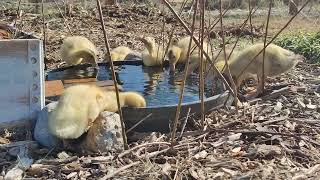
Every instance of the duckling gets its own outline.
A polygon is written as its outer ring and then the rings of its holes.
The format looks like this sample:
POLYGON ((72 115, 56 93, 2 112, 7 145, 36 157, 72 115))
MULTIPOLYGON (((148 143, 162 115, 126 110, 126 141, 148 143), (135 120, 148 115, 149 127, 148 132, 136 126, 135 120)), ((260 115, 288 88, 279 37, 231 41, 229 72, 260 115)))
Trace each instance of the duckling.
MULTIPOLYGON (((224 53, 221 51, 214 51, 213 53, 212 60, 215 60, 214 64, 218 69, 221 73, 222 71, 225 63, 224 58, 224 53)), ((189 66, 187 74, 187 77, 200 66, 200 59, 199 54, 192 54, 190 57, 189 66)), ((212 77, 210 78, 216 77, 216 74, 214 72, 210 62, 207 61, 209 60, 204 59, 203 66, 204 64, 204 73, 207 74, 207 73, 209 74, 205 77, 212 77)), ((231 52, 231 50, 227 49, 226 50, 226 54, 228 58, 230 56, 230 57, 228 60, 233 57, 237 54, 237 51, 233 51, 232 55, 231 52), (229 55, 231 54, 231 56, 229 55)), ((179 75, 176 79, 177 81, 181 81, 181 77, 179 75)))
MULTIPOLYGON (((56 108, 50 113, 48 119, 48 123, 49 129, 51 133, 59 138, 64 139, 75 139, 79 137, 89 129, 94 121, 98 117, 101 112, 106 111, 114 112, 118 111, 116 96, 116 91, 105 91, 98 87, 99 86, 84 84, 79 84, 67 88, 63 93, 60 98, 56 108)), ((120 103, 121 107, 125 106, 134 107, 146 107, 146 102, 143 96, 135 92, 119 92, 120 103)))
POLYGON ((137 39, 143 42, 146 48, 146 49, 143 50, 142 55, 143 64, 146 66, 161 66, 163 62, 163 58, 164 56, 165 50, 155 42, 154 38, 150 37, 138 37, 137 39))
MULTIPOLYGON (((250 97, 255 97, 260 94, 263 87, 261 83, 262 77, 262 73, 263 53, 261 52, 253 61, 250 65, 248 65, 253 58, 264 48, 264 43, 257 43, 257 44, 250 46, 239 52, 239 54, 235 56, 228 61, 230 70, 232 76, 235 80, 237 87, 240 87, 241 83, 249 77, 256 76, 259 83, 257 89, 256 93, 250 97), (241 75, 240 73, 244 70, 244 71, 241 75)), ((279 75, 286 72, 295 67, 298 62, 303 60, 304 57, 293 52, 285 49, 274 44, 271 44, 265 48, 265 60, 264 69, 265 77, 271 77, 279 75)))
MULTIPOLYGON (((114 61, 122 61, 126 59, 127 55, 129 55, 132 51, 131 49, 125 46, 119 46, 115 48, 110 52, 111 58, 114 61)), ((108 59, 107 56, 106 59, 108 59)))
POLYGON ((94 44, 86 38, 82 36, 69 36, 71 37, 66 37, 63 41, 63 43, 60 50, 61 59, 67 63, 69 65, 77 65, 83 62, 92 64, 96 65, 97 63, 97 58, 98 52, 94 44))
MULTIPOLYGON (((177 42, 173 42, 168 51, 168 55, 170 68, 170 72, 172 73, 175 71, 175 67, 177 63, 185 63, 187 59, 189 43, 190 41, 190 36, 185 36, 187 37, 184 37, 177 42)), ((211 48, 205 41, 203 44, 203 49, 208 52, 211 48)), ((199 53, 199 49, 197 46, 192 52, 190 56, 196 55, 199 53)), ((196 45, 193 39, 191 43, 191 51, 196 45)), ((201 58, 199 58, 194 58, 194 60, 197 60, 201 58)), ((209 55, 212 53, 208 53, 209 55)))

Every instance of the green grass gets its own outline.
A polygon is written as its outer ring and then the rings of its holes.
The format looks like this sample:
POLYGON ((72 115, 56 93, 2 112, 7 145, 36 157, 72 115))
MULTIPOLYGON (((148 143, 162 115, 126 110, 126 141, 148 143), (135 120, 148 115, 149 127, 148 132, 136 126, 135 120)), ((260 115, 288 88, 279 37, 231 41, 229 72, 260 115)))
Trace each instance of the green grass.
POLYGON ((300 33, 293 34, 289 34, 281 36, 275 43, 276 44, 282 47, 290 50, 294 52, 302 55, 313 63, 320 63, 320 32, 310 33, 304 33, 300 32, 300 33))

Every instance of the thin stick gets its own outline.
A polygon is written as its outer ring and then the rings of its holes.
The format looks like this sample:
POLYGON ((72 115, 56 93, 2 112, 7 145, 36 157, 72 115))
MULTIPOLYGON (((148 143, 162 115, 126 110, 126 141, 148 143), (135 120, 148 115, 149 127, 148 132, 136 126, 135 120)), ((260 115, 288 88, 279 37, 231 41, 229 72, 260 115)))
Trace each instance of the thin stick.
MULTIPOLYGON (((170 47, 174 33, 176 29, 177 25, 177 23, 174 23, 174 25, 171 31, 171 34, 169 36, 169 41, 165 50, 164 56, 162 60, 163 62, 164 60, 166 55, 170 47)), ((183 14, 182 13, 182 11, 185 5, 188 0, 184 0, 179 10, 179 15, 183 14)))
POLYGON ((70 34, 70 35, 74 35, 73 34, 68 23, 61 10, 58 3, 57 4, 56 0, 54 0, 54 2, 56 6, 57 7, 59 12, 63 19, 66 24, 68 30, 70 34))
MULTIPOLYGON (((163 1, 174 15, 179 21, 184 28, 187 32, 192 37, 193 41, 197 44, 198 47, 200 47, 200 43, 199 42, 194 35, 191 35, 192 34, 190 30, 182 19, 180 18, 167 0, 163 0, 163 1)), ((217 73, 219 78, 221 78, 223 82, 226 86, 227 88, 234 97, 236 97, 232 89, 226 80, 223 76, 215 66, 212 61, 208 55, 204 50, 203 52, 206 57, 206 58, 211 65, 213 65, 214 69, 217 73)))
POLYGON ((203 54, 204 48, 203 50, 204 36, 204 18, 205 4, 204 0, 200 0, 200 8, 201 16, 200 14, 201 19, 200 26, 201 26, 200 31, 201 31, 199 35, 200 35, 200 42, 201 46, 200 51, 200 89, 201 113, 201 125, 202 129, 204 129, 205 117, 205 113, 204 96, 204 77, 203 70, 204 72, 203 58, 203 54))
MULTIPOLYGON (((229 59, 234 51, 234 50, 240 39, 240 35, 238 35, 236 41, 233 46, 233 48, 232 48, 230 53, 229 54, 228 59, 229 59)), ((240 28, 240 31, 245 27, 249 19, 249 15, 246 20, 241 24, 239 30, 240 28)), ((223 49, 221 48, 219 52, 214 59, 213 62, 215 62, 219 56, 223 49)), ((206 79, 207 77, 207 76, 212 67, 211 65, 210 67, 206 73, 206 79)), ((251 13, 252 15, 257 11, 259 7, 258 7, 252 12, 251 13)), ((228 37, 230 38, 225 42, 227 43, 231 41, 232 37, 228 37)), ((222 73, 224 71, 225 67, 225 65, 222 69, 222 73)), ((252 8, 251 11, 253 10, 252 8)))
MULTIPOLYGON (((227 74, 229 77, 229 79, 233 87, 234 95, 235 99, 237 99, 237 87, 234 82, 230 71, 229 65, 227 61, 228 61, 225 47, 225 43, 224 30, 223 25, 222 8, 222 0, 220 0, 220 20, 221 34, 223 46, 224 55, 225 65, 227 73, 227 74)), ((236 111, 238 112, 238 105, 237 101, 233 101, 235 102, 236 111)))
POLYGON ((110 55, 110 48, 106 31, 102 13, 101 5, 100 0, 97 0, 97 5, 100 18, 100 20, 104 37, 107 54, 108 59, 110 59, 110 65, 112 73, 112 81, 113 79, 116 94, 118 110, 121 122, 122 134, 125 148, 126 150, 128 146, 127 143, 127 138, 126 136, 124 123, 122 111, 119 98, 119 91, 115 75, 114 65, 110 55))
MULTIPOLYGON (((44 0, 42 0, 41 4, 42 3, 41 7, 42 5, 42 24, 43 26, 42 25, 43 31, 43 45, 44 59, 46 59, 46 27, 45 23, 44 10, 44 0)), ((44 61, 45 67, 46 70, 47 68, 46 63, 44 61)))
POLYGON ((147 119, 153 114, 151 113, 149 114, 145 117, 139 121, 129 129, 125 132, 128 133, 134 129, 136 127, 147 119))
POLYGON ((265 67, 264 69, 265 65, 265 52, 267 37, 268 33, 268 29, 270 17, 272 5, 272 1, 270 0, 269 5, 269 7, 267 21, 265 33, 264 42, 263 54, 262 69, 262 92, 264 91, 265 83, 265 67))
POLYGON ((252 45, 254 43, 253 36, 253 31, 252 20, 252 16, 251 11, 253 10, 250 10, 254 8, 251 7, 251 0, 247 0, 249 1, 249 20, 251 32, 251 39, 252 45))
MULTIPOLYGON (((213 20, 215 21, 212 26, 211 25, 208 29, 210 30, 208 30, 208 34, 205 35, 204 38, 205 39, 210 36, 211 30, 212 32, 214 28, 220 21, 220 16, 217 17, 213 20)), ((228 11, 230 7, 229 5, 228 7, 225 11, 224 9, 223 16, 228 12, 228 11)), ((192 54, 196 48, 197 46, 198 45, 194 45, 192 48, 191 53, 192 54)))
POLYGON ((129 168, 137 165, 141 163, 140 161, 136 161, 138 162, 134 162, 130 164, 123 166, 114 171, 109 174, 106 175, 99 180, 106 180, 111 178, 123 171, 129 168))
MULTIPOLYGON (((165 21, 165 16, 163 16, 162 21, 163 19, 162 24, 161 34, 160 32, 161 39, 158 44, 157 54, 156 58, 158 61, 159 55, 159 53, 161 44, 162 42, 162 51, 164 48, 164 37, 165 21)), ((164 13, 164 5, 162 5, 162 13, 164 13)), ((165 56, 161 57, 160 61, 163 61, 165 57, 163 57, 165 56)), ((162 65, 164 63, 161 63, 161 67, 162 65)))
POLYGON ((244 69, 243 69, 239 75, 239 76, 243 74, 244 72, 248 67, 260 54, 261 53, 263 52, 265 48, 269 46, 279 35, 292 21, 302 10, 311 0, 307 0, 303 6, 298 10, 300 11, 296 11, 298 12, 293 16, 291 18, 279 32, 271 39, 263 49, 256 54, 256 56, 254 56, 244 69))
POLYGON ((17 13, 16 11, 17 15, 14 22, 14 26, 16 29, 16 23, 19 15, 21 3, 21 0, 19 0, 18 4, 17 13))
POLYGON ((184 89, 187 76, 187 73, 189 68, 190 54, 192 40, 191 36, 192 38, 194 31, 194 26, 196 17, 198 2, 198 0, 196 0, 193 17, 191 30, 190 39, 188 47, 187 60, 185 64, 184 75, 184 79, 181 86, 180 91, 179 100, 175 115, 174 124, 171 135, 171 146, 173 146, 174 140, 176 133, 176 132, 178 121, 180 114, 181 106, 183 98, 184 89))
POLYGON ((188 110, 188 111, 187 115, 183 124, 181 132, 179 136, 179 138, 181 138, 184 132, 186 125, 188 121, 191 109, 190 107, 188 110))

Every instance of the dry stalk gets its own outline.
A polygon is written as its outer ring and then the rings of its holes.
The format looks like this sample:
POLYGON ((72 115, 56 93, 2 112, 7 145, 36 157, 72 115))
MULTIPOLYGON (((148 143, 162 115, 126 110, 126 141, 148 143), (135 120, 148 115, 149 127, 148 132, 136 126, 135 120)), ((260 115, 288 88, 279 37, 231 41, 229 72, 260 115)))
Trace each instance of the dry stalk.
POLYGON ((134 129, 136 127, 147 119, 153 114, 151 113, 149 114, 145 117, 139 121, 129 129, 125 132, 128 133, 134 129))
MULTIPOLYGON (((238 35, 236 41, 233 46, 229 55, 228 58, 229 59, 234 51, 235 48, 240 39, 240 35, 238 35)), ((239 30, 240 28, 240 31, 245 27, 249 19, 249 15, 246 20, 241 24, 239 30)), ((223 49, 221 48, 219 52, 215 57, 213 61, 214 62, 216 61, 223 49)), ((210 67, 206 73, 206 78, 212 67, 211 65, 210 67)), ((259 7, 258 7, 252 12, 251 13, 252 15, 256 12, 259 7)), ((232 37, 231 37, 225 42, 227 43, 231 41, 232 37)), ((224 70, 225 66, 222 68, 222 72, 224 70)), ((251 11, 253 10, 252 8, 251 11)))
POLYGON ((251 11, 253 10, 250 10, 254 8, 252 7, 251 6, 251 0, 247 0, 249 1, 248 5, 249 3, 249 19, 251 34, 251 43, 253 44, 254 43, 253 36, 253 31, 252 20, 252 16, 251 11))
POLYGON ((180 91, 179 100, 175 115, 174 123, 171 134, 171 146, 173 146, 175 135, 176 137, 176 132, 178 121, 180 114, 181 106, 183 98, 184 89, 187 76, 188 68, 189 70, 190 53, 192 41, 192 37, 194 33, 194 26, 197 12, 198 6, 198 0, 196 0, 195 4, 193 17, 191 29, 190 39, 188 47, 187 58, 187 60, 185 64, 184 74, 184 78, 182 83, 180 91))
MULTIPOLYGON (((220 0, 220 20, 221 34, 223 47, 224 55, 225 65, 228 77, 230 81, 233 88, 234 94, 235 99, 237 99, 237 88, 234 82, 230 71, 229 66, 227 61, 228 61, 226 53, 225 44, 224 30, 223 25, 222 8, 222 0, 220 0)), ((233 101, 235 102, 236 111, 238 112, 238 104, 237 100, 233 101)))
MULTIPOLYGON (((41 3, 42 20, 43 36, 43 49, 44 59, 46 59, 46 26, 45 22, 44 9, 44 0, 42 0, 41 3)), ((45 69, 47 69, 46 63, 44 61, 45 69)))
MULTIPOLYGON (((222 79, 223 83, 225 84, 227 88, 233 96, 235 95, 232 89, 226 80, 216 67, 214 65, 212 61, 208 55, 204 50, 203 53, 210 64, 213 65, 214 69, 214 70, 218 75, 218 77, 222 79)), ((191 31, 187 26, 186 24, 175 11, 167 0, 163 0, 163 1, 174 15, 176 17, 187 32, 190 36, 191 35, 191 31)), ((200 43, 199 42, 193 34, 191 37, 198 47, 200 47, 200 43)))
POLYGON ((97 0, 97 6, 98 10, 103 33, 104 37, 105 44, 107 52, 107 56, 109 60, 110 58, 110 66, 112 73, 112 81, 113 79, 116 94, 118 110, 120 118, 122 131, 122 134, 125 148, 127 149, 128 147, 127 142, 127 138, 126 136, 124 123, 123 118, 122 110, 120 105, 119 94, 119 90, 117 84, 114 67, 113 60, 111 59, 110 52, 110 48, 106 31, 104 22, 103 17, 100 0, 97 0))
POLYGON ((129 168, 137 165, 141 163, 140 161, 136 161, 138 162, 134 162, 130 164, 123 166, 114 171, 109 174, 106 175, 99 180, 105 180, 113 178, 114 176, 125 170, 129 168))
POLYGON ((180 133, 179 138, 183 138, 182 137, 183 134, 187 123, 190 115, 191 108, 189 108, 188 111, 187 115, 184 122, 180 133))
POLYGON ((239 75, 239 76, 243 74, 244 72, 248 67, 260 54, 261 53, 263 52, 265 48, 269 46, 279 35, 283 30, 287 28, 287 27, 292 21, 302 10, 311 0, 307 0, 302 6, 296 13, 295 15, 290 18, 290 19, 285 25, 270 41, 271 42, 268 42, 264 48, 256 54, 257 55, 253 57, 247 65, 241 72, 239 75))
POLYGON ((205 4, 204 0, 200 0, 200 11, 201 15, 200 30, 201 31, 199 35, 200 36, 199 41, 200 39, 201 48, 199 48, 200 52, 200 91, 201 109, 201 126, 203 130, 204 128, 205 119, 205 115, 204 94, 204 76, 203 71, 204 73, 203 55, 203 51, 204 51, 203 47, 204 39, 204 20, 205 4))
POLYGON ((68 30, 71 36, 72 34, 73 36, 73 34, 67 21, 61 10, 61 7, 60 9, 59 5, 56 0, 54 0, 54 2, 61 16, 66 24, 68 30))
MULTIPOLYGON (((169 41, 166 47, 163 59, 161 60, 164 61, 166 55, 170 47, 174 33, 176 29, 177 25, 177 23, 174 23, 174 25, 169 36, 169 41)), ((179 10, 179 15, 181 15, 184 7, 185 7, 185 5, 188 0, 184 0, 179 10)))
POLYGON ((16 29, 16 23, 19 16, 20 9, 21 5, 21 0, 19 0, 18 5, 17 12, 16 13, 16 17, 14 23, 13 27, 14 26, 16 29))
MULTIPOLYGON (((219 16, 215 18, 214 21, 213 25, 208 28, 208 32, 204 37, 204 39, 208 38, 210 36, 210 32, 213 31, 214 27, 220 22, 220 16, 219 16)), ((223 16, 228 12, 228 11, 230 7, 229 5, 228 7, 225 11, 224 9, 223 16)), ((198 45, 194 45, 192 48, 191 53, 192 54, 196 48, 197 46, 198 45)))
POLYGON ((117 158, 121 158, 126 155, 137 149, 147 146, 160 145, 164 145, 168 146, 171 144, 167 142, 154 142, 152 143, 147 143, 138 145, 132 148, 122 152, 122 153, 117 156, 117 158))
POLYGON ((262 92, 264 91, 265 83, 265 67, 264 69, 265 65, 265 52, 267 37, 268 33, 268 29, 270 17, 272 5, 272 1, 270 0, 269 4, 269 8, 268 12, 267 21, 265 33, 264 42, 263 54, 262 69, 262 92))

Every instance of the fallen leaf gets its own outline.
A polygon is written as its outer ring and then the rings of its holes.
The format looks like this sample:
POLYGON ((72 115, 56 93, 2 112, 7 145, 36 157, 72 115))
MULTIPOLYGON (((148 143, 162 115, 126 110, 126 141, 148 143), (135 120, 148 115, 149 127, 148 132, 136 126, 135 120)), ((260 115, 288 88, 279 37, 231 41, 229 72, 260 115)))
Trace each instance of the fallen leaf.
POLYGON ((241 151, 241 147, 237 147, 233 149, 232 150, 233 153, 237 153, 241 151))
POLYGON ((195 168, 190 168, 189 171, 190 174, 193 178, 198 179, 199 179, 199 177, 197 173, 194 169, 195 168))
POLYGON ((170 164, 166 162, 166 163, 162 165, 162 173, 163 173, 169 176, 170 174, 171 165, 170 164))
POLYGON ((234 171, 230 169, 225 168, 221 168, 224 172, 232 176, 234 176, 238 174, 238 171, 234 171))
POLYGON ((207 151, 204 150, 200 152, 195 155, 194 156, 195 159, 201 159, 199 158, 203 159, 206 158, 208 154, 207 151))
POLYGON ((235 134, 229 135, 228 137, 228 141, 232 141, 232 142, 240 139, 242 134, 243 133, 237 133, 235 134))
POLYGON ((306 106, 300 98, 297 98, 298 105, 303 108, 306 108, 306 106))
POLYGON ((274 110, 277 112, 280 112, 282 108, 283 107, 281 102, 276 102, 278 103, 274 106, 274 110))

